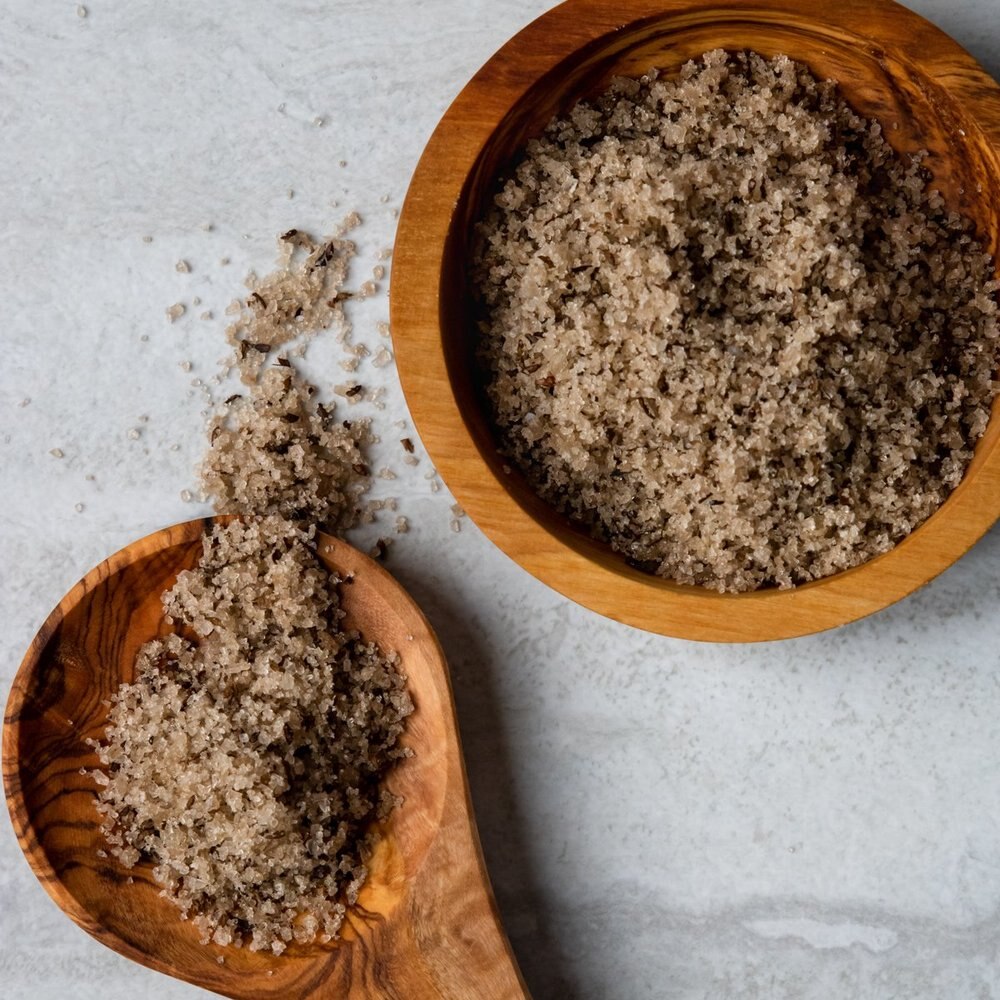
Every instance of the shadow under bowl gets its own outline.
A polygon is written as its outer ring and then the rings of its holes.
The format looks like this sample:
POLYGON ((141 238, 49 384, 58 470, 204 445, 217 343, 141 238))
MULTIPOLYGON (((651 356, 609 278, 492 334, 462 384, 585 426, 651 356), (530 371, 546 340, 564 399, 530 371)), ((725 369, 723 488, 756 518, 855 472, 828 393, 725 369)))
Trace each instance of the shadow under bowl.
POLYGON ((707 641, 753 641, 789 638, 838 626, 880 610, 919 588, 962 556, 1000 517, 1000 402, 962 482, 937 512, 891 551, 850 570, 796 588, 725 595, 660 579, 638 569, 540 499, 518 471, 507 469, 475 356, 477 332, 467 267, 476 222, 494 191, 497 178, 531 136, 578 101, 602 93, 615 75, 638 76, 653 68, 674 75, 685 62, 711 49, 752 49, 766 56, 784 54, 809 66, 816 77, 835 80, 855 110, 879 121, 897 152, 928 151, 927 165, 949 206, 970 217, 995 260, 1000 249, 1000 88, 965 50, 929 22, 891 0, 844 0, 804 9, 798 0, 569 0, 533 22, 498 51, 463 89, 435 130, 414 173, 398 227, 391 287, 391 326, 403 389, 423 442, 450 489, 484 533, 522 568, 569 598, 609 618, 664 635, 707 641))

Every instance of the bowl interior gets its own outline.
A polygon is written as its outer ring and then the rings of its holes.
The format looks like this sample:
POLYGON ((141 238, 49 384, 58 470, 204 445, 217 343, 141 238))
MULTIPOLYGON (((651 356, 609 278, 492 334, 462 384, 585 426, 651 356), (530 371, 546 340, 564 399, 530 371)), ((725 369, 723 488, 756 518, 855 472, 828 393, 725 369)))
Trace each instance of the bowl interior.
POLYGON ((100 766, 87 741, 102 737, 110 698, 122 682, 133 679, 136 652, 145 641, 166 632, 159 595, 173 584, 178 572, 194 565, 201 553, 202 522, 196 521, 141 540, 93 571, 62 602, 39 633, 15 682, 5 730, 5 779, 14 822, 37 875, 62 908, 100 941, 140 962, 230 995, 261 995, 260 974, 275 987, 267 995, 300 995, 293 985, 315 978, 320 967, 351 962, 347 953, 356 941, 359 947, 394 910, 423 861, 437 829, 444 805, 447 782, 444 758, 453 744, 444 660, 436 639, 413 601, 384 569, 339 540, 322 536, 318 551, 326 566, 346 580, 339 588, 348 623, 385 648, 398 651, 415 706, 403 739, 415 752, 392 770, 386 784, 405 800, 379 828, 378 844, 357 907, 350 909, 340 941, 326 946, 291 946, 282 956, 200 944, 198 933, 160 893, 147 862, 126 870, 106 852, 95 804, 95 784, 83 771, 100 766))
MULTIPOLYGON (((474 227, 495 191, 496 179, 514 163, 524 143, 579 100, 601 94, 615 75, 638 76, 653 68, 666 75, 676 74, 683 63, 711 49, 752 49, 766 56, 783 54, 807 65, 819 78, 837 80, 843 95, 857 111, 880 122, 891 145, 899 152, 928 151, 927 166, 950 207, 973 218, 980 236, 996 259, 1000 246, 1000 164, 996 148, 970 110, 901 50, 897 52, 820 20, 794 22, 765 8, 711 6, 643 18, 593 40, 535 81, 506 113, 475 159, 453 214, 444 249, 440 303, 441 334, 449 380, 465 425, 483 461, 523 511, 567 546, 613 573, 669 592, 693 590, 643 573, 537 497, 519 470, 509 468, 498 451, 498 437, 475 356, 476 338, 475 309, 469 285, 468 264, 474 241, 474 227)), ((999 402, 963 483, 931 520, 942 515, 1000 440, 999 402)), ((483 68, 475 83, 488 91, 492 77, 503 83, 503 52, 483 68)), ((720 600, 739 600, 741 595, 712 595, 720 600)))

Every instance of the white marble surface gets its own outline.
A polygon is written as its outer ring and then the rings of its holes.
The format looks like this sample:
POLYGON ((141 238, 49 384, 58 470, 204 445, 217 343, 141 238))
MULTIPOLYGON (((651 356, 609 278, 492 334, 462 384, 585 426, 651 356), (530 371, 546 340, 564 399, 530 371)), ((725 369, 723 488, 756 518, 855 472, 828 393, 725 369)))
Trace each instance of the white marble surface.
MULTIPOLYGON (((409 471, 389 449, 401 479, 389 485, 415 527, 393 549, 391 566, 425 606, 450 656, 479 827, 503 916, 528 982, 538 998, 979 1000, 1000 995, 1000 534, 996 531, 930 588, 873 619, 825 636, 756 647, 699 646, 641 634, 571 605, 522 573, 468 524, 452 536, 448 494, 431 492, 422 466, 409 471)), ((90 0, 85 19, 66 0, 1 0, 0 5, 0 334, 1 604, 0 689, 4 694, 24 649, 49 609, 86 570, 131 539, 202 510, 180 499, 202 445, 200 388, 222 351, 221 324, 196 318, 207 307, 220 314, 249 266, 268 268, 275 234, 293 225, 320 230, 352 207, 362 212, 360 275, 388 243, 411 170, 437 118, 469 75, 512 33, 547 6, 544 0, 308 0, 176 2, 90 0), (170 327, 163 309, 196 294, 205 302, 170 327), (189 276, 173 270, 180 257, 191 263, 189 276)), ((186 998, 207 995, 117 957, 74 927, 36 885, 4 820, 0 832, 0 995, 11 1000, 186 998)), ((911 0, 1000 75, 999 0, 911 0)), ((384 295, 356 314, 359 337, 371 344, 387 309, 384 295)), ((406 415, 392 368, 375 374, 389 387, 386 421, 406 415)), ((310 355, 318 379, 340 381, 331 348, 310 355)))

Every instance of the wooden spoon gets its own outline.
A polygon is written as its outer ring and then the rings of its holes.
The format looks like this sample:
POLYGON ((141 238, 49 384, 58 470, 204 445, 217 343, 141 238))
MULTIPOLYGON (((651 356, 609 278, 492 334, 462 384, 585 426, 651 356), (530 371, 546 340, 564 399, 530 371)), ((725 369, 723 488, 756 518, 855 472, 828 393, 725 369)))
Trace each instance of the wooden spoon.
POLYGON ((318 550, 327 567, 353 582, 340 587, 347 623, 400 656, 415 706, 404 738, 415 754, 397 766, 386 783, 405 800, 380 827, 368 880, 345 922, 341 940, 325 946, 292 946, 281 956, 199 943, 199 934, 160 893, 147 863, 127 870, 105 852, 93 781, 80 771, 99 765, 86 740, 102 736, 110 696, 133 675, 136 652, 144 642, 167 631, 159 598, 181 571, 197 563, 211 518, 169 527, 133 543, 90 572, 60 603, 39 630, 15 678, 6 709, 3 732, 3 779, 13 824, 26 858, 49 895, 78 925, 107 946, 140 963, 221 994, 237 998, 523 998, 528 996, 497 914, 472 815, 446 661, 432 629, 412 599, 387 571, 342 541, 320 534, 318 550))

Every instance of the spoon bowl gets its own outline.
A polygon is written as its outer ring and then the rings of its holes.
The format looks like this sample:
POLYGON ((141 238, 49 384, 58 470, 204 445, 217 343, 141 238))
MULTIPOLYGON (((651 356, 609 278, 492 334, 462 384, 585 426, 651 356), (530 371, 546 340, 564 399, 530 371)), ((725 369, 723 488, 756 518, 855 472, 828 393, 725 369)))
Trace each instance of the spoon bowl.
POLYGON ((143 643, 168 631, 160 599, 182 570, 193 567, 201 556, 203 534, 214 522, 206 518, 170 527, 133 543, 90 572, 61 601, 38 632, 14 680, 3 722, 3 779, 14 828, 29 864, 50 896, 82 928, 110 948, 146 966, 233 998, 368 998, 376 996, 521 998, 527 996, 496 910, 475 827, 462 758, 446 661, 431 627, 411 597, 386 570, 341 540, 318 533, 317 551, 325 566, 344 581, 339 588, 346 624, 400 657, 414 706, 402 740, 414 753, 391 770, 385 784, 404 801, 379 825, 368 877, 355 907, 349 907, 340 939, 325 945, 291 945, 283 955, 201 944, 198 932, 161 893, 148 862, 127 870, 105 850, 93 781, 86 773, 100 764, 88 741, 103 736, 109 701, 121 683, 133 680, 136 654, 143 643))

